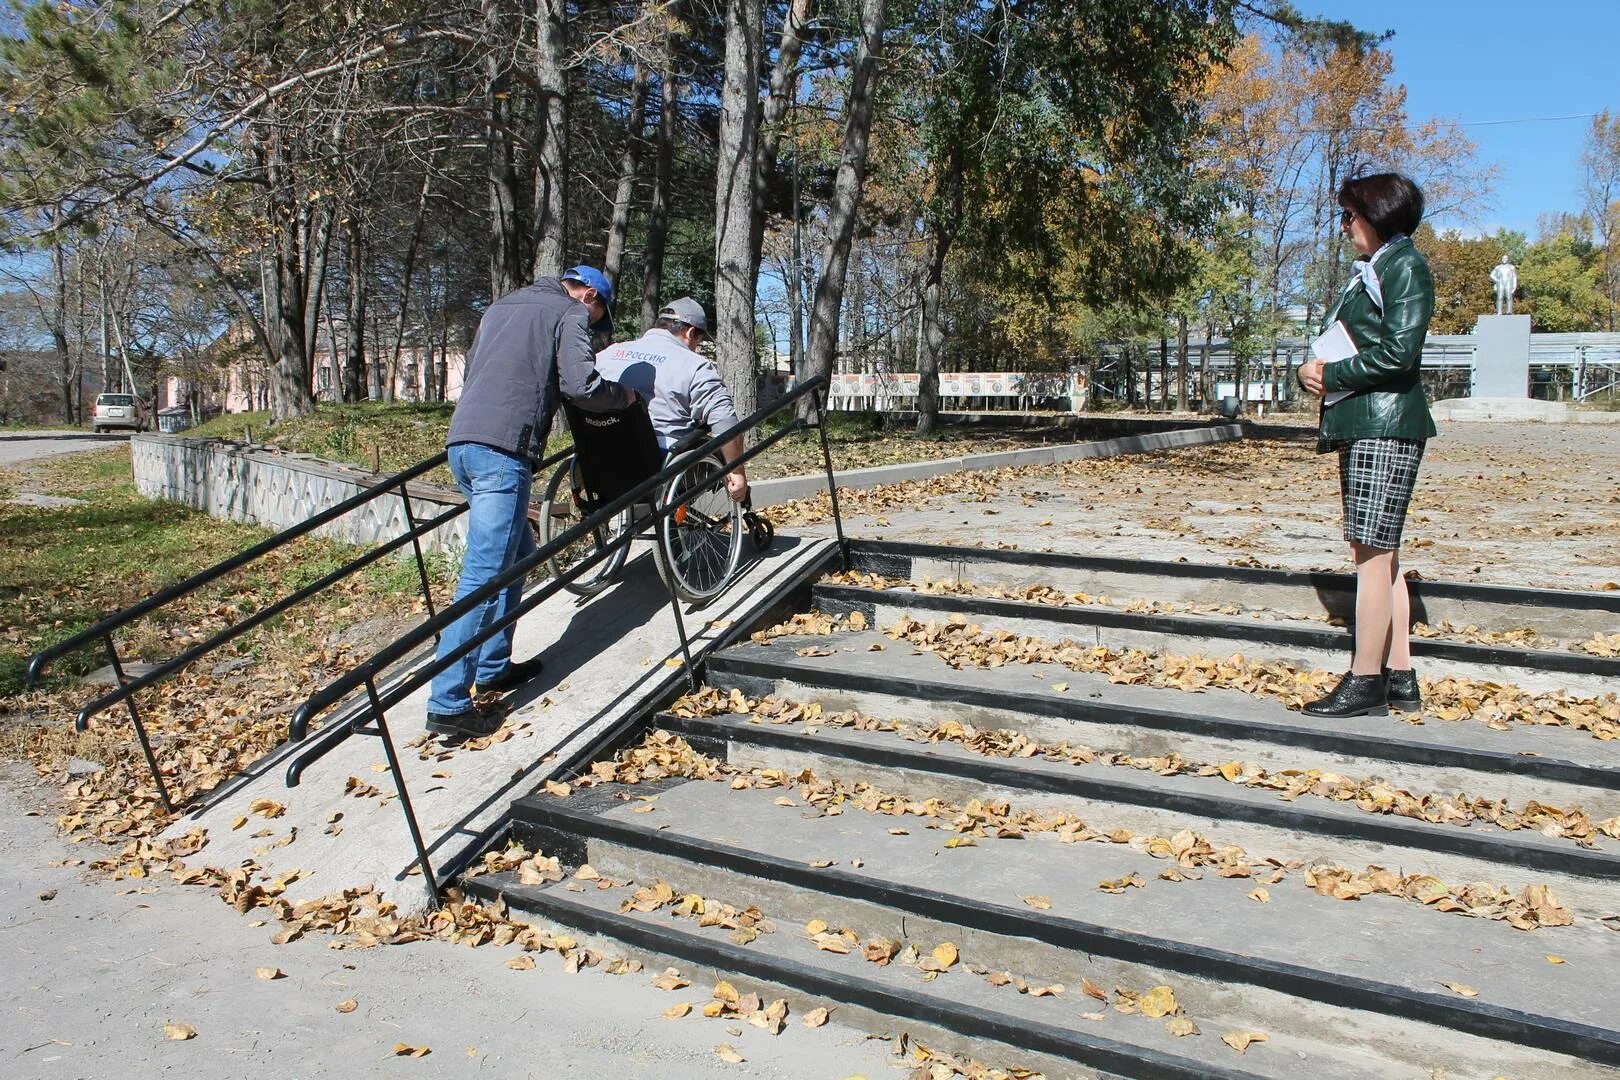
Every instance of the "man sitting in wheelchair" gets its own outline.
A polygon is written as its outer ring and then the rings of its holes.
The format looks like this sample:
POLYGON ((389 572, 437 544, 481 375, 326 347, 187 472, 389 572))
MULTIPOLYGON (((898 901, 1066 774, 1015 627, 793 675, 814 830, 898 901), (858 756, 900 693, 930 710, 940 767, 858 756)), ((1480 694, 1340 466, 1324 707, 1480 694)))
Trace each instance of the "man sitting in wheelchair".
MULTIPOLYGON (((636 340, 612 345, 598 354, 595 363, 601 377, 634 389, 644 400, 661 450, 666 451, 702 428, 716 434, 738 423, 734 402, 714 363, 695 351, 709 335, 705 308, 693 298, 682 297, 661 308, 653 327, 636 340)), ((747 498, 749 487, 744 467, 739 465, 727 472, 725 484, 731 498, 740 503, 747 498)), ((721 447, 725 462, 735 461, 744 451, 743 440, 740 436, 721 447)))

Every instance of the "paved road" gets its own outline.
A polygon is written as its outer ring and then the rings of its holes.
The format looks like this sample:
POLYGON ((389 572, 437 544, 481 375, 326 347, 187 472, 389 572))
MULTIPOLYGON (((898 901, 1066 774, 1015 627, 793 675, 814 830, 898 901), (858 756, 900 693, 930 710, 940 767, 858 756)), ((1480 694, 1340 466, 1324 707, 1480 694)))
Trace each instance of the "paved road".
POLYGON ((98 449, 127 442, 128 433, 97 435, 87 431, 8 429, 0 431, 0 466, 12 465, 25 460, 98 449))
POLYGON ((86 431, 11 431, 0 431, 0 465, 11 465, 34 458, 48 458, 63 453, 82 453, 88 450, 103 450, 129 440, 131 435, 124 431, 114 436, 96 436, 86 431))

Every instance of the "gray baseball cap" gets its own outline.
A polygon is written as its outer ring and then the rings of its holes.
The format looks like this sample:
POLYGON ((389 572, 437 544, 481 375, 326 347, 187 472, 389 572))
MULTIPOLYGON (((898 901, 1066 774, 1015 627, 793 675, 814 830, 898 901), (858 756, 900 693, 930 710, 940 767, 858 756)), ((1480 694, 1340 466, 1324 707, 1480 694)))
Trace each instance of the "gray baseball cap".
POLYGON ((701 303, 690 296, 677 299, 665 305, 658 313, 658 318, 672 318, 698 329, 707 334, 709 330, 705 309, 701 303))

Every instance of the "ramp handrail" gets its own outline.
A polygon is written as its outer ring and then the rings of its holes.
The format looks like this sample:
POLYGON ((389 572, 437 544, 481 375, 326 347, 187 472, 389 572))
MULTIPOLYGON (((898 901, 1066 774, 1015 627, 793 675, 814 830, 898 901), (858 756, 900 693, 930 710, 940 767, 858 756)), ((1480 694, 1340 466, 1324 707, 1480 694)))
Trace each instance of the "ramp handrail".
MULTIPOLYGON (((744 464, 789 435, 812 425, 818 429, 839 548, 847 555, 825 427, 827 378, 819 375, 704 442, 674 457, 658 472, 602 506, 578 523, 466 596, 434 615, 310 696, 295 712, 289 723, 289 739, 304 740, 314 717, 363 689, 370 708, 350 721, 348 732, 380 736, 425 883, 435 903, 442 897, 441 885, 430 862, 386 720, 386 710, 432 680, 440 672, 518 620, 578 576, 635 539, 635 530, 626 530, 559 575, 555 575, 461 645, 379 689, 377 682, 386 670, 480 604, 521 580, 566 547, 587 537, 679 475, 693 462, 708 455, 809 395, 818 395, 815 424, 796 419, 727 464, 744 464)), ((687 677, 695 689, 697 680, 678 598, 671 589, 671 601, 687 677)), ((295 759, 288 768, 287 785, 296 787, 306 766, 335 747, 340 738, 321 743, 306 757, 295 759)), ((640 521, 658 521, 674 513, 681 504, 708 485, 697 482, 640 521)))
MULTIPOLYGON (((32 655, 25 676, 29 687, 36 687, 48 666, 62 657, 98 644, 105 648, 117 683, 114 690, 87 703, 76 716, 75 727, 82 731, 96 714, 124 702, 164 808, 172 813, 175 807, 155 756, 144 720, 133 695, 167 678, 208 653, 408 544, 413 547, 424 603, 431 619, 434 607, 420 538, 467 511, 464 502, 427 521, 417 522, 407 483, 446 463, 447 453, 442 451, 254 545, 105 618, 90 627, 32 655), (302 588, 236 622, 134 679, 126 675, 113 635, 127 625, 189 595, 349 513, 397 491, 402 503, 408 530, 393 539, 369 550, 302 588)), ((566 449, 547 460, 560 460, 566 449)))

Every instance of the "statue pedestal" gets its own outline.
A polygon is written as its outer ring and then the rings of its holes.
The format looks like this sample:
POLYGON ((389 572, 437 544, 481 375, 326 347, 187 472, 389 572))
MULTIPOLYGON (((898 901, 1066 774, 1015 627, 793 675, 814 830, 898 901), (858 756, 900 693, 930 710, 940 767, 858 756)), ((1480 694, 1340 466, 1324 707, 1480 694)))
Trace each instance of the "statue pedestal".
POLYGON ((1470 396, 1476 398, 1525 400, 1529 398, 1529 360, 1531 321, 1530 315, 1483 315, 1478 320, 1475 330, 1476 345, 1470 396))

